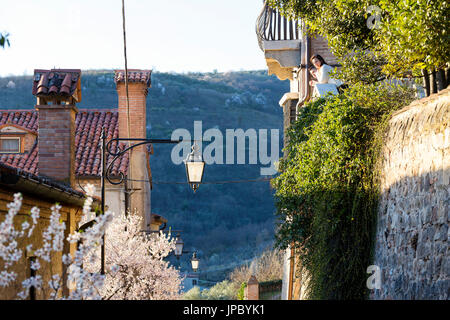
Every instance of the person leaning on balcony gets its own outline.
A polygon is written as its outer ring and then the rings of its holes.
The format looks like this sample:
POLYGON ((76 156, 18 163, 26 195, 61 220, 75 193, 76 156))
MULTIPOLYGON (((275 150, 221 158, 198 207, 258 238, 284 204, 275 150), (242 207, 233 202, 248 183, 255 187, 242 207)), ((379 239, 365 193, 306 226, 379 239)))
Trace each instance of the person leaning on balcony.
POLYGON ((314 65, 316 69, 310 68, 310 72, 316 80, 310 80, 309 84, 312 86, 318 83, 323 84, 327 83, 334 84, 339 88, 343 84, 338 80, 330 77, 330 73, 334 70, 331 66, 326 63, 322 56, 316 54, 311 57, 310 61, 314 65))

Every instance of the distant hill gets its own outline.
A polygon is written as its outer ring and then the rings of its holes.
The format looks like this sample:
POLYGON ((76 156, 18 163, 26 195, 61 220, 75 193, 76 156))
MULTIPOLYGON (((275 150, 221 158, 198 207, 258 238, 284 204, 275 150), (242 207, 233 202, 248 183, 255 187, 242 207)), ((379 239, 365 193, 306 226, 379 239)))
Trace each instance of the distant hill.
MULTIPOLYGON (((199 250, 201 277, 220 281, 229 269, 253 257, 273 243, 274 227, 274 204, 269 182, 256 182, 201 185, 195 195, 186 184, 165 184, 169 182, 180 182, 187 181, 184 166, 172 164, 170 157, 172 146, 164 145, 154 145, 155 152, 150 161, 153 179, 152 212, 162 215, 169 220, 168 225, 175 230, 183 230, 182 236, 186 250, 199 250)), ((289 90, 289 83, 280 81, 275 76, 268 76, 266 71, 241 71, 243 72, 170 74, 156 72, 152 74, 152 84, 147 99, 147 136, 154 138, 170 138, 173 129, 185 128, 193 132, 194 120, 203 121, 203 131, 212 128, 218 128, 225 134, 225 129, 280 129, 280 156, 282 145, 282 110, 277 103, 282 95, 289 90)), ((118 105, 112 70, 82 71, 82 102, 78 104, 78 108, 114 108, 118 105)), ((32 76, 0 77, 0 109, 27 109, 35 107, 35 97, 31 95, 32 76)), ((207 165, 204 175, 204 181, 260 179, 260 165, 235 165, 207 165)), ((190 254, 186 254, 178 263, 188 271, 190 254)))

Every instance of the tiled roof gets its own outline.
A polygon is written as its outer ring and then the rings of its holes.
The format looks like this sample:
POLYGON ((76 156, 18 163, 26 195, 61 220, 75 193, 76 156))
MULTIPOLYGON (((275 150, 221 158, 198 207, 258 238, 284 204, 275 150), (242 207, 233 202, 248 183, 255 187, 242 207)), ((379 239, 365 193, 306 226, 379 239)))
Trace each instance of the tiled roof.
MULTIPOLYGON (((75 153, 75 174, 79 176, 100 176, 101 170, 101 131, 104 125, 106 130, 107 138, 118 138, 118 112, 107 110, 80 110, 76 116, 75 153)), ((37 166, 38 160, 38 149, 37 141, 30 151, 31 152, 20 154, 4 154, 0 155, 0 161, 11 166, 22 169, 33 174, 39 174, 37 166)), ((0 125, 8 123, 18 125, 37 133, 38 125, 38 111, 4 111, 0 113, 0 125)), ((116 161, 111 172, 113 175, 117 175, 121 172, 126 173, 128 169, 128 154, 125 154, 122 158, 116 161)), ((125 144, 112 143, 112 151, 117 151, 119 146, 124 149, 125 144)), ((113 157, 108 155, 107 162, 111 161, 113 157)))
MULTIPOLYGON (((75 143, 76 147, 75 174, 81 176, 99 176, 101 173, 101 131, 104 126, 106 131, 107 140, 114 138, 118 138, 118 111, 82 110, 77 114, 76 121, 76 128, 75 143)), ((123 157, 115 162, 111 172, 114 176, 121 172, 126 173, 128 166, 128 152, 123 157)), ((112 151, 117 152, 119 146, 115 141, 111 146, 112 151)), ((107 164, 114 158, 109 154, 107 158, 107 164)), ((119 147, 124 148, 125 144, 121 143, 119 147)))
MULTIPOLYGON (((151 81, 151 70, 141 70, 129 69, 127 73, 128 73, 128 81, 131 82, 142 82, 146 83, 148 87, 150 87, 151 81)), ((115 70, 115 73, 114 80, 117 84, 117 82, 125 81, 125 70, 115 70)))
POLYGON ((28 110, 9 110, 0 112, 0 125, 9 124, 15 124, 24 128, 32 131, 37 132, 38 127, 38 123, 37 118, 38 120, 37 112, 28 110))
MULTIPOLYGON (((49 96, 54 95, 67 96, 71 96, 75 94, 80 81, 81 73, 81 69, 56 69, 48 70, 36 69, 34 72, 32 94, 36 96, 49 96)), ((81 92, 78 92, 76 96, 81 98, 81 92)), ((81 100, 77 98, 77 102, 81 100)))
POLYGON ((18 154, 0 154, 0 162, 11 166, 17 168, 21 169, 34 175, 38 175, 37 168, 38 157, 37 152, 38 154, 37 141, 28 153, 18 154))

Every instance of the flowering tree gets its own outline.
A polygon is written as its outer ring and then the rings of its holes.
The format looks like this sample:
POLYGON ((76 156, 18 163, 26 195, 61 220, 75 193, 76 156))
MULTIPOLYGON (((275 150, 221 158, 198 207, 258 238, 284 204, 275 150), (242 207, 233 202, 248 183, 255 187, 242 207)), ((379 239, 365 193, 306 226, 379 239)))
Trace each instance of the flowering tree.
MULTIPOLYGON (((175 241, 163 233, 148 235, 142 232, 140 228, 142 219, 137 213, 115 217, 113 222, 106 231, 105 250, 105 261, 107 269, 105 283, 101 293, 104 299, 124 299, 128 300, 143 299, 147 300, 152 299, 176 299, 180 298, 181 278, 178 270, 171 266, 164 260, 175 247, 175 241)), ((98 271, 99 265, 98 260, 91 264, 86 264, 86 268, 98 271)))
MULTIPOLYGON (((77 243, 77 248, 73 256, 69 254, 62 254, 62 263, 67 266, 67 281, 71 292, 65 296, 62 289, 64 280, 58 273, 52 274, 48 286, 51 291, 49 297, 55 299, 177 299, 181 281, 178 271, 171 267, 163 260, 174 248, 174 243, 166 236, 162 234, 148 238, 139 231, 140 219, 137 215, 114 218, 114 214, 109 211, 97 216, 91 210, 94 187, 90 184, 86 188, 87 198, 84 205, 81 223, 93 221, 92 225, 81 232, 71 233, 66 240, 71 243, 77 243), (103 275, 99 273, 100 248, 106 231, 106 262, 110 269, 103 275)), ((0 225, 0 283, 0 287, 6 287, 17 284, 18 274, 11 268, 19 261, 25 252, 18 244, 31 237, 40 217, 39 208, 33 207, 30 213, 31 221, 24 221, 18 231, 15 227, 14 220, 22 205, 22 196, 17 192, 12 203, 8 204, 8 212, 0 225)), ((25 249, 28 255, 34 256, 30 266, 32 270, 40 270, 42 262, 51 263, 52 259, 63 251, 65 225, 60 216, 61 206, 57 204, 52 207, 49 224, 42 235, 42 246, 38 249, 29 244, 25 249)), ((31 288, 44 291, 44 285, 42 275, 35 275, 24 280, 16 297, 26 299, 31 288)))
MULTIPOLYGON (((63 281, 59 273, 53 274, 48 284, 51 291, 50 298, 69 299, 101 299, 100 290, 103 286, 104 276, 97 272, 87 272, 83 267, 83 263, 87 258, 96 259, 97 249, 102 242, 102 237, 107 226, 111 223, 113 216, 112 211, 96 217, 93 225, 82 232, 75 232, 66 239, 71 243, 80 243, 77 247, 74 256, 67 254, 62 254, 62 261, 67 267, 67 278, 72 290, 68 296, 62 295, 63 281)), ((15 283, 17 279, 17 273, 10 268, 24 255, 23 249, 19 247, 18 243, 31 237, 40 217, 40 210, 36 207, 32 208, 30 213, 31 219, 31 224, 27 221, 22 223, 20 230, 15 230, 14 219, 19 212, 22 205, 22 195, 18 192, 14 197, 14 201, 7 205, 9 211, 0 225, 0 257, 3 261, 3 268, 0 272, 0 287, 6 287, 15 283)), ((51 207, 51 214, 48 227, 42 234, 43 243, 41 248, 33 248, 32 244, 25 248, 26 252, 33 257, 30 268, 36 271, 41 269, 41 262, 51 263, 52 257, 62 252, 64 243, 64 231, 66 226, 61 220, 61 206, 57 204, 51 207)), ((26 279, 21 283, 22 291, 18 292, 18 298, 27 299, 31 286, 38 290, 44 290, 42 275, 35 275, 26 279)), ((83 220, 94 215, 91 211, 92 198, 95 188, 91 185, 86 186, 87 196, 83 210, 83 220)))

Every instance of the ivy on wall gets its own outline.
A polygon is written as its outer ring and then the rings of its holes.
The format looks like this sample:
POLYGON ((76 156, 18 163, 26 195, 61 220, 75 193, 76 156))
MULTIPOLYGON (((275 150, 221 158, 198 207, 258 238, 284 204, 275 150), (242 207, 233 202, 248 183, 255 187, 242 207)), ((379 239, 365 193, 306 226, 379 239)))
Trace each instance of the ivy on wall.
POLYGON ((281 250, 293 245, 299 255, 299 263, 306 269, 309 276, 308 295, 309 299, 363 299, 367 296, 366 283, 368 275, 366 271, 372 260, 378 194, 377 173, 376 167, 384 129, 391 113, 410 103, 414 96, 412 90, 404 87, 378 83, 370 85, 355 85, 348 89, 341 95, 322 98, 307 104, 301 109, 297 120, 288 131, 288 143, 285 149, 285 157, 280 163, 280 175, 273 180, 278 218, 278 229, 276 235, 276 244, 281 250))

